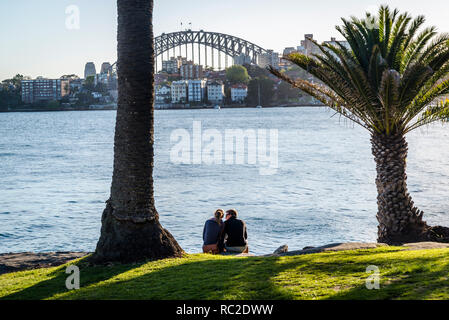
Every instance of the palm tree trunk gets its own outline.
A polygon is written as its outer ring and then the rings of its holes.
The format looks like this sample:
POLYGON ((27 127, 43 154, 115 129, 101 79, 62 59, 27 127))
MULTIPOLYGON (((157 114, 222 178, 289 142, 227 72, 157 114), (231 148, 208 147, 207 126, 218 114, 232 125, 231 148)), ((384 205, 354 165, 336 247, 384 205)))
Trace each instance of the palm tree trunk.
POLYGON ((119 93, 114 145, 114 166, 110 198, 103 213, 101 233, 93 259, 97 262, 115 261, 129 262, 181 256, 183 251, 169 232, 160 225, 154 201, 152 176, 154 152, 153 148, 154 140, 154 51, 152 19, 153 0, 118 0, 118 89, 119 93))
POLYGON ((378 230, 378 242, 393 244, 397 244, 409 242, 423 241, 429 226, 422 220, 423 212, 414 207, 413 202, 407 189, 406 178, 406 169, 407 143, 403 134, 399 134, 388 136, 380 134, 373 134, 371 139, 372 145, 372 152, 375 158, 377 174, 376 183, 378 194, 378 209, 377 218, 379 223, 378 230))

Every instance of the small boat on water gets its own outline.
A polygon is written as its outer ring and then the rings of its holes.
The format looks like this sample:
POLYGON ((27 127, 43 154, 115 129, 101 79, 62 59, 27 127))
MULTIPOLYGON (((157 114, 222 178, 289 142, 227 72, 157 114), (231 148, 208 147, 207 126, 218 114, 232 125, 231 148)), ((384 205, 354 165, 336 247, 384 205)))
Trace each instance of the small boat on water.
POLYGON ((261 107, 263 106, 260 105, 256 106, 256 108, 263 108, 261 107))
POLYGON ((221 109, 220 105, 216 105, 215 104, 214 109, 219 110, 221 109))

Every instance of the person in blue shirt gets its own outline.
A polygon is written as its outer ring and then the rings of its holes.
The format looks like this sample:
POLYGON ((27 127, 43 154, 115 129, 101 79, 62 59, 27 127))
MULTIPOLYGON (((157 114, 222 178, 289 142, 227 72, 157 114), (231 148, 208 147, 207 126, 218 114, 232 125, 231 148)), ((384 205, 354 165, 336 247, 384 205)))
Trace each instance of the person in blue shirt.
POLYGON ((220 242, 222 237, 222 233, 224 228, 224 224, 222 220, 225 212, 221 209, 217 209, 214 214, 214 216, 206 221, 204 226, 203 233, 203 252, 206 253, 218 254, 222 251, 223 247, 220 242))

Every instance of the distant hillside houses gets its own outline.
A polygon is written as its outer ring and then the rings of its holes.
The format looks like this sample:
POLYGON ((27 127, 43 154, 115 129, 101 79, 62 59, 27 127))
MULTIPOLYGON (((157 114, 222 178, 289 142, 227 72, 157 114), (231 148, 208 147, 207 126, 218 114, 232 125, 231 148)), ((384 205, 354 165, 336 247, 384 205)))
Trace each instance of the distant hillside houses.
MULTIPOLYGON (((320 49, 315 43, 316 41, 313 34, 304 34, 304 40, 301 40, 300 45, 296 47, 286 47, 283 51, 283 56, 287 56, 292 53, 298 52, 307 55, 311 55, 316 54, 323 55, 320 49)), ((346 41, 340 41, 333 37, 331 37, 331 40, 322 42, 322 44, 327 44, 337 46, 341 45, 350 50, 350 44, 346 41)), ((287 69, 292 66, 292 63, 284 59, 280 58, 279 67, 281 69, 287 69)))
MULTIPOLYGON (((197 79, 193 80, 179 80, 164 84, 165 85, 157 85, 155 91, 155 104, 190 104, 194 105, 203 104, 221 104, 225 102, 226 95, 225 92, 225 85, 222 81, 216 80, 197 79)), ((248 87, 243 84, 237 84, 229 87, 229 97, 228 102, 237 103, 239 104, 244 103, 248 93, 248 87)))

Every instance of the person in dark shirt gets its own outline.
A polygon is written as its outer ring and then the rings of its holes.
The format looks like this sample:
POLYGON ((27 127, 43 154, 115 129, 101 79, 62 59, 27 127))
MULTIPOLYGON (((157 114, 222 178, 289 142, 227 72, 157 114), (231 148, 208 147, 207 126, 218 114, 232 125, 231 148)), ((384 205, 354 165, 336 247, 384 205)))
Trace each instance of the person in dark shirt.
POLYGON ((224 215, 224 211, 221 209, 217 209, 215 212, 213 217, 206 221, 204 226, 203 233, 203 253, 211 253, 216 254, 222 251, 222 246, 220 242, 221 240, 221 235, 223 231, 224 225, 222 219, 224 215))
POLYGON ((221 243, 223 241, 226 252, 235 253, 248 253, 249 249, 248 250, 247 232, 246 223, 242 220, 238 219, 238 214, 235 209, 231 209, 226 212, 226 221, 224 222, 224 226, 221 243))

